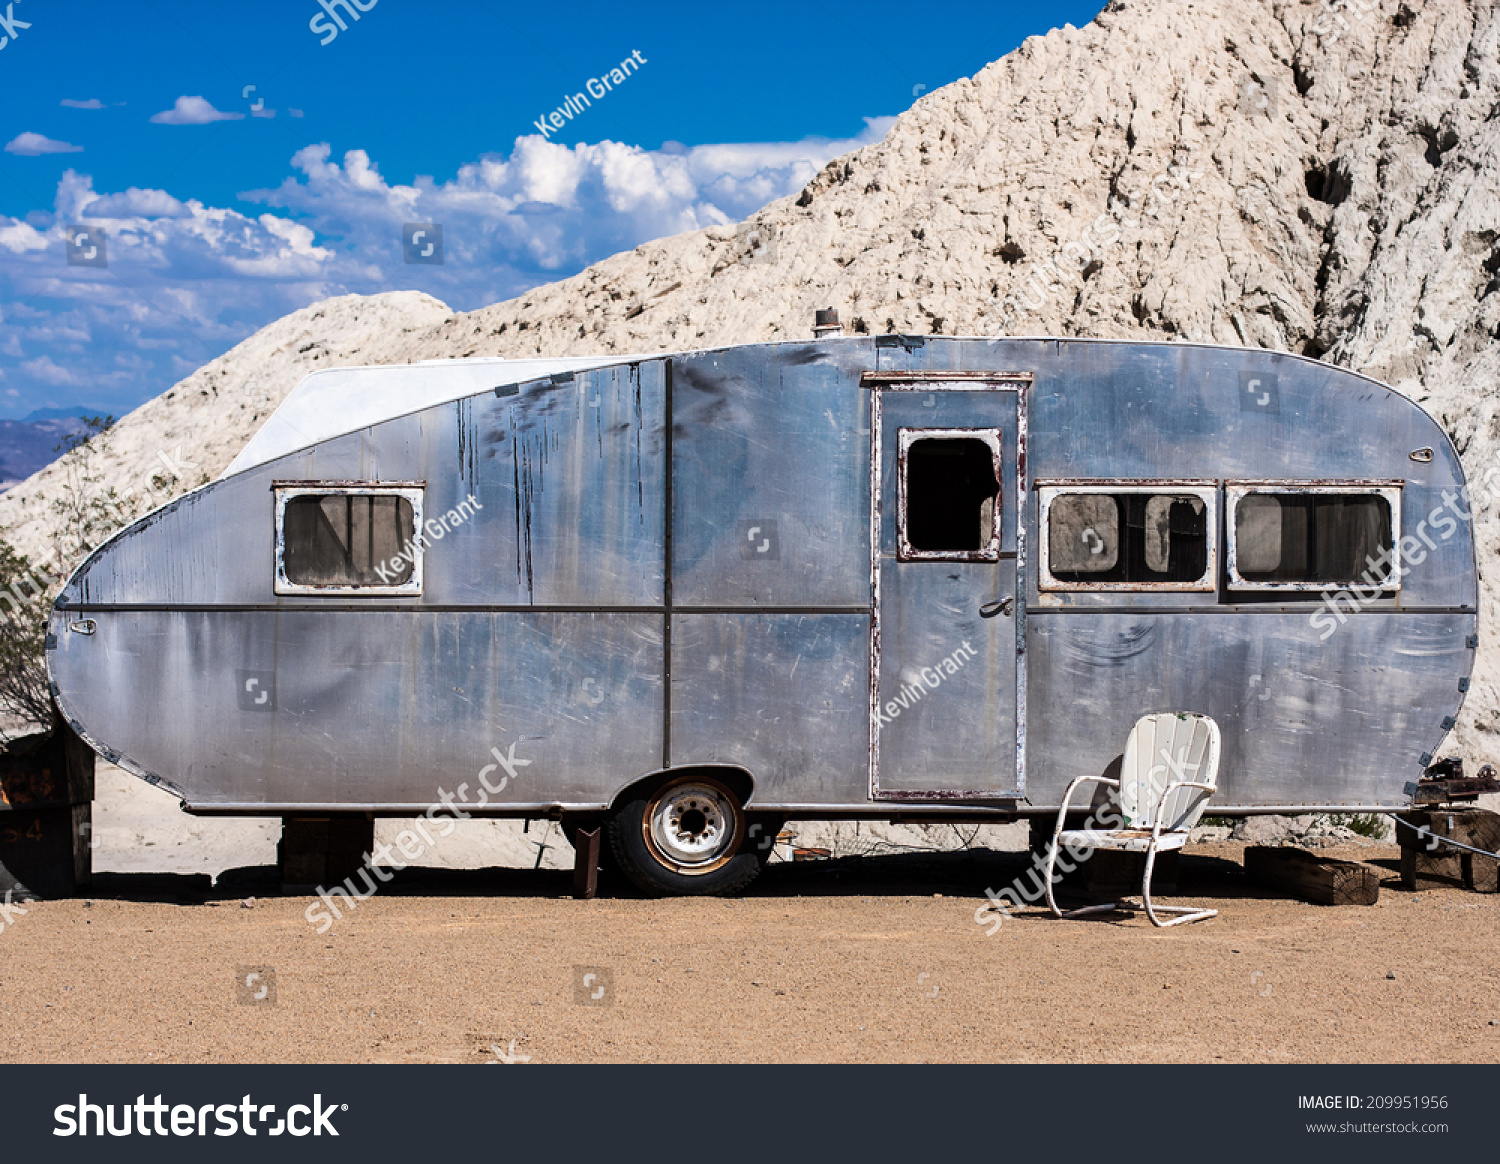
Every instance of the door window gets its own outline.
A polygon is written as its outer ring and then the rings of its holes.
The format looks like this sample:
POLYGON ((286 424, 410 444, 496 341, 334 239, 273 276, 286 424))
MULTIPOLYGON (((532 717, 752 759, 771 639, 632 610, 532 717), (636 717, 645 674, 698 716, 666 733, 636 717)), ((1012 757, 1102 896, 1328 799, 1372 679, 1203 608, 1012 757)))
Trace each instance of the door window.
POLYGON ((1000 433, 998 429, 928 430, 902 428, 899 433, 899 560, 998 561, 1001 541, 1000 433))

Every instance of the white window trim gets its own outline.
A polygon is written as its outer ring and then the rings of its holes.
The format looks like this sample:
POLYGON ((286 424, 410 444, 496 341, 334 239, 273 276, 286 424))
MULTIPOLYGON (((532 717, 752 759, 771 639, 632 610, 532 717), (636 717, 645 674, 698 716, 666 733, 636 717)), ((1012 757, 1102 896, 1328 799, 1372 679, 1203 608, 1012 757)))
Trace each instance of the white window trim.
POLYGON ((421 596, 424 551, 423 526, 423 483, 376 483, 274 482, 275 507, 274 522, 275 570, 274 592, 279 595, 356 596, 376 597, 387 596, 421 596), (284 520, 287 503, 292 499, 309 496, 347 496, 398 496, 408 500, 413 510, 413 541, 407 549, 413 554, 411 575, 406 582, 394 585, 373 584, 369 585, 318 586, 295 583, 286 578, 284 520))
POLYGON ((1036 481, 1039 500, 1039 588, 1044 591, 1085 592, 1213 592, 1217 590, 1218 508, 1217 481, 1200 479, 1135 481, 1070 480, 1056 479, 1036 481), (1134 494, 1196 497, 1204 503, 1207 538, 1205 570, 1197 580, 1185 582, 1066 582, 1052 577, 1050 566, 1050 507, 1057 497, 1081 494, 1134 494))
POLYGON ((898 561, 996 562, 1000 560, 1002 541, 1002 512, 1007 493, 1002 468, 1003 435, 1000 428, 903 428, 898 428, 898 503, 897 507, 898 561), (990 450, 998 488, 993 508, 990 539, 977 551, 921 551, 913 548, 908 539, 907 518, 908 456, 911 446, 918 441, 928 439, 969 439, 982 441, 990 450))
MULTIPOLYGON (((1239 574, 1237 558, 1237 508, 1240 501, 1250 495, 1261 494, 1379 496, 1386 499, 1390 509, 1393 556, 1398 555, 1401 542, 1401 497, 1404 481, 1279 480, 1275 481, 1226 481, 1226 495, 1228 555, 1227 560, 1228 585, 1231 590, 1250 591, 1316 592, 1355 586, 1370 589, 1361 579, 1309 582, 1248 582, 1239 574)), ((1389 575, 1377 588, 1383 593, 1394 594, 1401 589, 1400 577, 1393 568, 1389 575)))

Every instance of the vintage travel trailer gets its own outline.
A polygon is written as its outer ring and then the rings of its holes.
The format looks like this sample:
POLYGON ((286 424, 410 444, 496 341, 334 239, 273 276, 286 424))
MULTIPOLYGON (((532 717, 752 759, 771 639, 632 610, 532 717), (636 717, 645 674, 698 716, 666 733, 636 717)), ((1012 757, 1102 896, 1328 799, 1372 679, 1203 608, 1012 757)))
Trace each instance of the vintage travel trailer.
POLYGON ((298 386, 220 479, 140 519, 97 550, 66 585, 51 619, 47 659, 63 718, 97 752, 180 797, 187 812, 313 818, 416 816, 448 803, 472 815, 559 819, 570 834, 603 826, 615 857, 641 886, 663 892, 725 892, 746 882, 783 819, 1005 820, 1054 812, 1070 779, 1117 763, 1132 724, 1148 711, 1204 712, 1223 731, 1216 813, 1399 810, 1459 712, 1477 649, 1477 576, 1463 468, 1443 429, 1411 400, 1363 376, 1290 354, 1176 343, 885 336, 774 343, 665 355, 546 361, 469 360, 321 371, 298 386))

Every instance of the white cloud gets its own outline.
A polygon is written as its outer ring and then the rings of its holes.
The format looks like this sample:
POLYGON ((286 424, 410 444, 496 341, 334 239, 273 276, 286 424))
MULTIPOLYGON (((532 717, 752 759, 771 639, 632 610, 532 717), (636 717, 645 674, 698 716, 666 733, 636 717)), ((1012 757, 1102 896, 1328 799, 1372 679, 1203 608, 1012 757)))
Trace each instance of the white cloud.
POLYGON ((327 144, 305 147, 291 159, 302 178, 288 178, 275 190, 247 192, 243 197, 291 212, 325 237, 341 239, 339 250, 385 266, 392 255, 399 261, 399 224, 412 220, 444 224, 446 263, 407 271, 423 277, 423 288, 465 309, 514 294, 649 239, 739 220, 771 200, 799 189, 831 158, 881 138, 893 119, 872 117, 857 137, 782 143, 738 143, 683 147, 674 142, 656 152, 611 141, 568 146, 533 135, 517 139, 509 156, 489 154, 465 166, 447 184, 418 176, 411 185, 388 184, 364 150, 350 150, 336 163, 327 144))
POLYGON ((244 114, 236 112, 222 112, 215 109, 207 100, 200 96, 178 96, 172 109, 153 114, 149 120, 153 123, 171 125, 198 125, 227 120, 238 120, 243 118, 244 114))
POLYGON ((52 139, 37 133, 28 131, 21 133, 4 147, 4 151, 21 156, 34 156, 50 154, 82 152, 84 147, 52 139))
POLYGON ((65 107, 87 110, 96 110, 105 108, 103 102, 96 98, 86 99, 88 100, 68 99, 62 99, 60 104, 65 107))
POLYGON ((68 387, 82 387, 87 381, 79 372, 60 365, 49 356, 45 356, 24 362, 20 366, 21 371, 31 377, 51 386, 68 387))
POLYGON ((191 210, 165 191, 132 187, 123 192, 98 198, 86 204, 79 212, 79 217, 91 219, 143 218, 162 217, 177 218, 191 216, 191 210))
MULTIPOLYGON (((49 244, 47 236, 26 222, 14 220, 0 225, 0 246, 13 253, 22 254, 31 251, 45 250, 49 244)), ((10 306, 10 313, 15 314, 15 306, 10 306)))
POLYGON ((0 374, 22 389, 22 410, 84 399, 119 414, 144 401, 277 317, 331 295, 421 289, 464 311, 502 300, 653 239, 699 227, 732 223, 804 185, 827 160, 883 136, 890 119, 869 119, 861 133, 849 139, 642 148, 609 141, 568 146, 535 135, 517 139, 508 154, 484 154, 441 183, 420 175, 407 184, 389 182, 364 150, 350 150, 335 162, 328 144, 308 146, 291 157, 293 173, 273 189, 240 194, 265 209, 255 216, 152 189, 95 192, 91 176, 68 169, 59 180, 50 212, 36 209, 21 219, 0 218, 0 305, 8 341, 0 352, 0 374), (109 268, 68 267, 65 226, 101 220, 107 231, 109 268), (443 223, 445 263, 406 265, 401 244, 403 222, 443 223))

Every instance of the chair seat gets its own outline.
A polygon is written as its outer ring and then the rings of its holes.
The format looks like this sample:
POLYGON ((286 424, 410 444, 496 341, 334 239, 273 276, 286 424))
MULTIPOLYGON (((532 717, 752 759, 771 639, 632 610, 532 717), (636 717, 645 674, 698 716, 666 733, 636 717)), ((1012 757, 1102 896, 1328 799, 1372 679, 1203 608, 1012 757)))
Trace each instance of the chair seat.
MULTIPOLYGON (((1108 831, 1080 830, 1066 830, 1061 833, 1059 843, 1063 846, 1133 852, 1146 852, 1151 844, 1152 835, 1150 830, 1127 830, 1108 831)), ((1156 848, 1160 852, 1177 850, 1185 846, 1188 834, 1180 832, 1163 832, 1158 839, 1156 848)))

